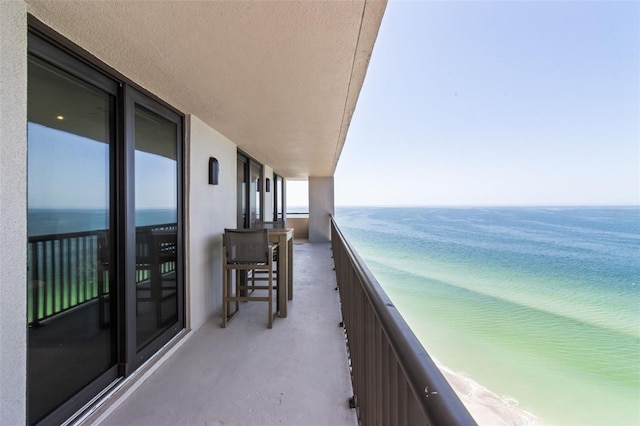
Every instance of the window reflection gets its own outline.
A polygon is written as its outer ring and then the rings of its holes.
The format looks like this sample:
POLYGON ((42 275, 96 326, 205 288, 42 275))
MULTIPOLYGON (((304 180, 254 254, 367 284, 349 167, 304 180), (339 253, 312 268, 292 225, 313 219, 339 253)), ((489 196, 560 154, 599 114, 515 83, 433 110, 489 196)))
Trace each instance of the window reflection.
POLYGON ((250 215, 252 224, 257 221, 261 221, 261 208, 260 204, 262 195, 261 192, 261 171, 262 173, 261 167, 257 165, 252 163, 250 169, 250 215))
POLYGON ((117 363, 117 327, 110 278, 113 274, 109 243, 111 239, 109 195, 110 191, 110 149, 114 102, 111 96, 31 56, 28 65, 28 256, 27 260, 28 386, 28 423, 36 423, 117 363))
POLYGON ((284 201, 283 184, 283 178, 280 176, 275 176, 275 195, 276 211, 275 220, 280 221, 284 220, 284 216, 283 211, 284 206, 283 199, 284 201))
POLYGON ((137 346, 139 350, 178 321, 177 274, 177 182, 177 128, 176 124, 136 104, 135 121, 135 202, 136 248, 136 324, 137 346))

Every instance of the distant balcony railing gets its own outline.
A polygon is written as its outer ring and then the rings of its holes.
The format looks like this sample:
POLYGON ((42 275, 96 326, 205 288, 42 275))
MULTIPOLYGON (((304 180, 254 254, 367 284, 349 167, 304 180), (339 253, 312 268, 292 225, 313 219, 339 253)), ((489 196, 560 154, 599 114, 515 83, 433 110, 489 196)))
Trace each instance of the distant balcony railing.
POLYGON ((357 409, 361 425, 476 425, 474 420, 363 261, 345 239, 333 218, 331 224, 332 245, 337 281, 341 299, 341 307, 351 366, 351 372, 354 396, 351 402, 353 407, 357 409))
MULTIPOLYGON (((93 301, 108 297, 109 291, 109 274, 110 254, 108 233, 105 229, 79 232, 33 236, 28 238, 27 279, 29 284, 28 299, 28 323, 33 326, 51 317, 93 301)), ((177 227, 175 223, 136 227, 136 268, 135 283, 140 284, 151 279, 154 268, 149 265, 153 262, 157 263, 157 270, 162 275, 174 272, 176 268, 176 255, 161 258, 164 252, 176 253, 174 240, 153 244, 152 236, 157 232, 176 231, 177 227)))
POLYGON ((289 218, 308 218, 309 216, 309 212, 287 212, 286 217, 289 218))

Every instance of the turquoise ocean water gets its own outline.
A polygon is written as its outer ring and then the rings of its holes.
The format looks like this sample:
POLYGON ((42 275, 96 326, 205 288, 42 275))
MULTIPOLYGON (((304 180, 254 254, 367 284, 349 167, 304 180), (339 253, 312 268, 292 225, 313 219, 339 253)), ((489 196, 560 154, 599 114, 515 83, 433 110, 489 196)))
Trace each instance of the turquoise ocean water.
MULTIPOLYGON (((29 237, 34 236, 101 230, 109 228, 109 214, 107 210, 103 209, 42 209, 32 208, 28 210, 28 221, 27 232, 29 237)), ((175 223, 177 219, 175 210, 171 209, 144 209, 135 211, 135 226, 142 226, 171 223, 175 223)))
POLYGON ((448 368, 465 376, 537 417, 545 424, 570 425, 640 425, 640 209, 636 207, 563 208, 337 208, 337 223, 399 309, 430 355, 448 368))

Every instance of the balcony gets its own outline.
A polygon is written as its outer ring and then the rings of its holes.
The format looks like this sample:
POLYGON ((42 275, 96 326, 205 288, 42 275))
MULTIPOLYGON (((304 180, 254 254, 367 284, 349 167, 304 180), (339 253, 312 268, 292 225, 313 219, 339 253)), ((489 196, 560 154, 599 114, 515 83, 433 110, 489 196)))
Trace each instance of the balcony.
POLYGON ((239 315, 225 329, 221 328, 219 315, 211 318, 206 325, 180 341, 154 370, 137 373, 145 380, 132 381, 115 393, 117 397, 85 419, 86 424, 116 425, 203 424, 283 425, 434 424, 471 425, 475 422, 360 259, 332 221, 332 243, 295 243, 294 248, 295 299, 289 303, 289 317, 277 320, 272 330, 266 328, 264 304, 244 304, 239 315))
POLYGON ((266 306, 262 303, 242 304, 240 313, 231 321, 226 329, 221 328, 219 314, 190 336, 136 389, 131 388, 119 404, 95 413, 86 423, 98 422, 104 425, 136 424, 143 425, 178 424, 279 425, 357 425, 356 410, 349 408, 349 399, 353 394, 351 384, 343 329, 339 326, 341 315, 330 244, 295 243, 294 248, 295 298, 289 302, 288 318, 277 319, 270 331, 266 326, 266 306))

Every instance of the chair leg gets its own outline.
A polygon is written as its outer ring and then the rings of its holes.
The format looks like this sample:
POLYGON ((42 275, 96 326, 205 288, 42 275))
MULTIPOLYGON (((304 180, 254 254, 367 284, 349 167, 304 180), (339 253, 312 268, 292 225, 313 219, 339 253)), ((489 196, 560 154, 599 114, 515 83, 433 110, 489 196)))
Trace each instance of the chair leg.
MULTIPOLYGON (((245 279, 245 275, 244 277, 238 270, 235 270, 235 296, 240 296, 240 292, 238 288, 241 283, 241 281, 245 279)), ((239 301, 237 300, 236 299, 234 304, 235 306, 234 314, 238 312, 239 310, 239 301)), ((231 276, 230 274, 229 280, 230 284, 229 285, 229 291, 231 291, 231 276)))
POLYGON ((273 320, 273 308, 272 297, 273 291, 272 293, 273 285, 273 273, 271 268, 269 269, 268 284, 268 328, 270 329, 272 328, 273 320))
POLYGON ((223 275, 223 301, 222 328, 226 328, 227 323, 228 311, 228 289, 227 287, 229 279, 228 278, 228 270, 224 270, 223 275))
MULTIPOLYGON (((233 296, 232 292, 233 286, 233 275, 231 269, 225 269, 223 275, 223 300, 222 327, 225 329, 230 318, 234 316, 239 310, 239 300, 229 300, 233 296), (231 314, 231 303, 235 301, 235 310, 231 314)), ((274 314, 273 306, 274 282, 274 273, 271 268, 268 272, 268 284, 267 288, 268 292, 268 328, 271 329, 273 325, 274 320, 277 315, 277 310, 274 314)), ((235 294, 237 297, 240 291, 238 287, 240 278, 237 270, 236 272, 235 287, 235 294)), ((264 301, 264 298, 260 299, 264 301)))

